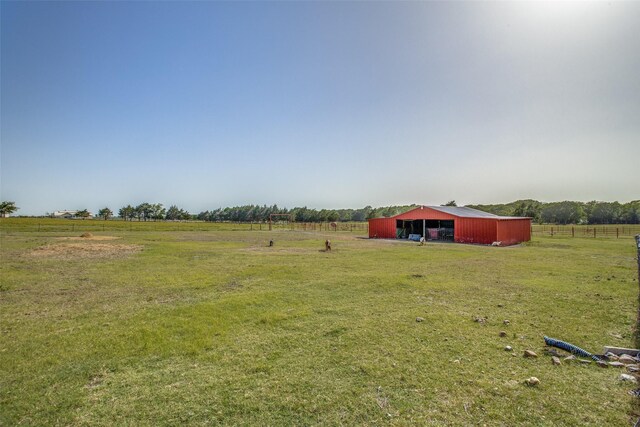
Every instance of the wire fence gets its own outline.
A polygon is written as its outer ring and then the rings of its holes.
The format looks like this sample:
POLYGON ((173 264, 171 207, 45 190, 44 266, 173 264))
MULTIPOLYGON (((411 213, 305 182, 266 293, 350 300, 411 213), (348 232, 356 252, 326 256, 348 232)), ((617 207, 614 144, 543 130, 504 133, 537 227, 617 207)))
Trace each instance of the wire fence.
MULTIPOLYGON (((119 219, 102 220, 96 219, 81 220, 67 219, 33 218, 1 218, 0 223, 0 229, 3 233, 20 232, 56 232, 63 233, 104 232, 184 231, 277 231, 290 230, 310 232, 338 232, 360 234, 368 234, 368 222, 323 222, 319 223, 305 222, 276 221, 271 223, 267 222, 216 222, 194 221, 126 221, 119 219)), ((579 225, 533 224, 531 228, 532 237, 539 236, 560 236, 590 238, 618 238, 634 236, 640 234, 640 224, 579 225)))
POLYGON ((617 238, 634 236, 640 234, 640 224, 619 224, 597 225, 560 225, 536 224, 531 227, 532 236, 561 236, 591 238, 617 238))
POLYGON ((0 229, 3 233, 20 232, 32 232, 71 233, 120 232, 199 231, 277 231, 290 230, 314 232, 345 232, 363 234, 368 233, 368 222, 325 222, 319 223, 276 221, 271 223, 267 222, 216 222, 194 221, 126 221, 118 219, 105 220, 93 219, 82 220, 74 219, 24 218, 8 218, 0 220, 0 229))

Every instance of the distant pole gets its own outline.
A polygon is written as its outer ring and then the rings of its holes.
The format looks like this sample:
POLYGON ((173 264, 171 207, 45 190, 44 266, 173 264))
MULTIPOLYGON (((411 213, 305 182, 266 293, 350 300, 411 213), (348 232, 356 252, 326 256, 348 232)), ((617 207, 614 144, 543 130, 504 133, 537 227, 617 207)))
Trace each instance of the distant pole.
POLYGON ((640 234, 635 236, 636 245, 637 249, 637 255, 638 277, 639 290, 638 299, 638 316, 636 328, 636 345, 640 344, 640 338, 638 328, 640 328, 640 234))

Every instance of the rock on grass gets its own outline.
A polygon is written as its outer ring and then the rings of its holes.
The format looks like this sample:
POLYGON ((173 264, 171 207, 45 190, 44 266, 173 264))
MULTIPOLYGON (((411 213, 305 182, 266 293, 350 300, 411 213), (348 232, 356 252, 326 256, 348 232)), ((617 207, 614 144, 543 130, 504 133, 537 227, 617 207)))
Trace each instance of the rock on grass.
POLYGON ((531 377, 527 379, 526 378, 525 383, 529 386, 535 386, 539 385, 540 381, 537 377, 531 377))

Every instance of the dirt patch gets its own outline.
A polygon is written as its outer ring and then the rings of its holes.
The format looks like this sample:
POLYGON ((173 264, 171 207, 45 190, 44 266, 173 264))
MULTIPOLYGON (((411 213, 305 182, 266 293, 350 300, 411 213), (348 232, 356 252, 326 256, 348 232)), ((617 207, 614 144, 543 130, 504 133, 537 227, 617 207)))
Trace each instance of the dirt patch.
POLYGON ((61 244, 55 244, 42 246, 35 249, 27 254, 32 257, 72 260, 70 259, 106 258, 119 258, 126 257, 141 251, 143 247, 140 245, 116 244, 96 243, 65 243, 61 244))

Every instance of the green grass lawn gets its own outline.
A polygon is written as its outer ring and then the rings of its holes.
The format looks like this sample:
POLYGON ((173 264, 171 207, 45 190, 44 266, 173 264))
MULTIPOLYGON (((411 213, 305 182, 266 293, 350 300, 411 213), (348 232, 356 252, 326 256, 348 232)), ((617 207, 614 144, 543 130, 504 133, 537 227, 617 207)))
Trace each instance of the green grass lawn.
POLYGON ((426 244, 366 239, 353 233, 307 233, 299 231, 239 231, 216 229, 181 231, 108 229, 93 234, 118 237, 113 240, 66 240, 79 233, 38 231, 19 222, 0 221, 0 425, 330 425, 629 425, 637 408, 628 392, 634 386, 618 381, 619 369, 577 364, 554 366, 544 351, 543 335, 549 335, 600 353, 604 345, 632 346, 638 288, 633 238, 603 239, 537 237, 527 245, 505 248, 451 244, 426 244), (523 381, 532 375, 541 379, 538 387, 524 386, 523 381), (326 237, 332 238, 334 252, 321 252, 326 237), (521 357, 525 348, 539 353, 537 360, 521 357), (475 316, 488 318, 484 324, 473 321, 475 316), (502 350, 504 345, 512 345, 514 354, 502 350), (270 237, 276 241, 273 248, 266 247, 270 237))

